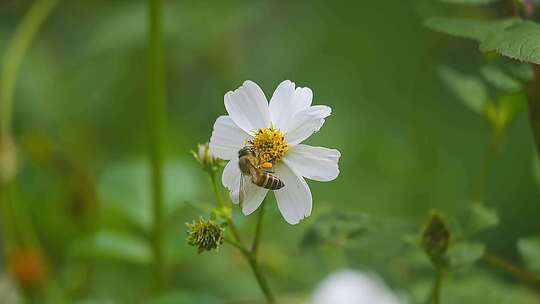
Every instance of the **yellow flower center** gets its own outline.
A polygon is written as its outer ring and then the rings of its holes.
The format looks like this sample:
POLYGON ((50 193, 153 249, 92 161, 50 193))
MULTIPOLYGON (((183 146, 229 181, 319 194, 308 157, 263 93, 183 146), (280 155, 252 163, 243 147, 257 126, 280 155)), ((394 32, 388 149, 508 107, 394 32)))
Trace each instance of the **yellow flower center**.
POLYGON ((282 132, 271 127, 258 130, 255 134, 255 138, 249 142, 254 146, 257 156, 261 164, 269 162, 274 163, 277 161, 281 160, 284 156, 288 149, 284 136, 282 132))

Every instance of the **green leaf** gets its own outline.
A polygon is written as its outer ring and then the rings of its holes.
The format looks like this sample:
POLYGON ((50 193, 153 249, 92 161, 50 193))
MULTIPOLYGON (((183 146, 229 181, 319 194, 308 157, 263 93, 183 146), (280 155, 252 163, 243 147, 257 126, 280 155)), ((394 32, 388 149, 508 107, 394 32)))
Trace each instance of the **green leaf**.
POLYGON ((302 249, 310 251, 320 246, 329 245, 334 248, 342 248, 356 256, 360 252, 364 262, 369 259, 373 262, 385 261, 390 257, 402 254, 404 245, 406 244, 403 238, 407 233, 412 233, 415 229, 414 225, 391 219, 376 218, 365 214, 353 213, 330 212, 319 216, 315 225, 311 226, 307 231, 302 240, 300 245, 302 249), (377 247, 377 251, 372 249, 377 247))
POLYGON ((540 26, 536 23, 528 21, 524 21, 502 28, 500 28, 496 31, 491 31, 485 36, 480 45, 480 49, 485 52, 494 51, 502 55, 513 59, 540 64, 540 26))
POLYGON ((448 264, 451 270, 456 271, 462 271, 466 270, 475 264, 483 255, 485 251, 485 247, 483 244, 472 242, 462 242, 454 244, 450 247, 447 254, 448 264))
POLYGON ((482 231, 495 227, 499 224, 499 218, 496 210, 488 208, 481 204, 474 204, 468 208, 463 225, 466 235, 470 236, 482 231))
MULTIPOLYGON (((117 214, 126 218, 137 225, 147 230, 150 229, 152 221, 152 211, 150 180, 150 168, 145 160, 133 160, 110 164, 100 178, 98 185, 98 193, 101 201, 104 202, 103 207, 103 212, 104 216, 109 216, 112 214, 117 214)), ((179 160, 165 163, 164 177, 165 189, 165 213, 167 216, 171 214, 185 201, 195 199, 199 186, 193 176, 195 176, 195 170, 194 166, 179 160)))
POLYGON ((138 264, 149 264, 151 260, 151 251, 148 243, 146 240, 124 233, 109 231, 101 231, 96 234, 94 238, 82 240, 79 242, 74 244, 72 248, 70 248, 70 254, 78 258, 93 259, 116 260, 138 264))
POLYGON ((439 0, 442 2, 453 4, 460 4, 477 5, 481 5, 490 4, 498 1, 500 0, 439 0))
POLYGON ((432 17, 425 22, 425 26, 433 30, 450 35, 480 41, 486 39, 491 33, 500 31, 512 25, 523 22, 517 18, 511 18, 493 21, 457 18, 441 17, 432 17))
POLYGON ((514 92, 521 90, 521 84, 515 79, 509 75, 504 71, 500 68, 494 65, 484 65, 481 69, 482 76, 490 83, 500 90, 514 92))
POLYGON ((508 64, 508 69, 509 71, 513 76, 525 81, 531 81, 534 76, 533 70, 529 64, 520 62, 510 61, 511 64, 508 64))
POLYGON ((483 115, 485 110, 486 105, 489 99, 487 89, 483 81, 479 77, 464 75, 448 67, 440 67, 438 70, 438 74, 446 85, 460 100, 463 104, 473 111, 483 115))
POLYGON ((526 238, 522 238, 518 240, 517 246, 521 256, 528 269, 536 272, 540 272, 540 237, 528 237, 526 238))

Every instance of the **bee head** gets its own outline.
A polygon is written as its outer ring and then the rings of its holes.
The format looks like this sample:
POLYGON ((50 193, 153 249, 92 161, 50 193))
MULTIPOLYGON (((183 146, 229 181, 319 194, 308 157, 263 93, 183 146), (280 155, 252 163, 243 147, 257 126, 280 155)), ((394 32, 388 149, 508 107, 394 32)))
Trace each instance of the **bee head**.
POLYGON ((255 155, 255 148, 252 146, 248 145, 239 150, 238 154, 239 158, 248 155, 255 155))

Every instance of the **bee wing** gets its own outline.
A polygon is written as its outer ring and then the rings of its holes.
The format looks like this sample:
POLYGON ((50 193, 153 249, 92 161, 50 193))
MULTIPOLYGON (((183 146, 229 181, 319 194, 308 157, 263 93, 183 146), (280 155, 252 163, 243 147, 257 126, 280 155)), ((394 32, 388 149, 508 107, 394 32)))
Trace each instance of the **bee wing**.
POLYGON ((240 178, 239 195, 239 202, 241 209, 243 206, 243 204, 246 198, 248 193, 247 193, 249 185, 249 184, 251 181, 250 176, 243 174, 242 173, 240 178))

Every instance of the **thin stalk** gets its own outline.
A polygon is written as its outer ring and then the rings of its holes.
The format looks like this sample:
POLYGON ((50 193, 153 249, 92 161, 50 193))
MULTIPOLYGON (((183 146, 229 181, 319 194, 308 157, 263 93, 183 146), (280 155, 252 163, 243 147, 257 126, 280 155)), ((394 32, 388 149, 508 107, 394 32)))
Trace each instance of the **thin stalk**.
POLYGON ((11 133, 13 100, 18 72, 21 63, 32 41, 44 22, 52 11, 55 6, 59 3, 59 0, 40 0, 33 3, 28 12, 23 18, 20 24, 17 28, 12 39, 9 43, 3 57, 0 78, 0 134, 6 135, 11 133))
POLYGON ((502 130, 498 130, 493 126, 492 129, 489 144, 485 155, 482 164, 478 178, 472 192, 472 203, 482 203, 488 180, 492 173, 496 158, 499 148, 502 134, 502 130))
POLYGON ((216 172, 210 172, 209 174, 212 186, 213 191, 215 196, 216 196, 216 200, 219 208, 223 208, 224 206, 224 204, 221 191, 219 188, 218 182, 217 181, 216 172))
POLYGON ((262 232, 262 224, 265 211, 266 199, 262 202, 262 203, 259 209, 257 222, 256 226, 255 235, 252 245, 252 247, 251 251, 254 257, 256 257, 259 245, 262 232))
POLYGON ((164 283, 164 252, 163 248, 164 230, 163 208, 164 194, 163 176, 164 152, 164 137, 166 121, 165 82, 164 64, 162 44, 162 0, 148 0, 149 12, 148 44, 149 50, 149 87, 148 110, 148 129, 150 144, 150 154, 152 174, 153 222, 153 246, 154 268, 154 275, 157 291, 161 290, 164 283))
POLYGON ((528 100, 527 98, 529 122, 532 131, 533 137, 536 149, 537 156, 540 160, 540 67, 535 64, 531 64, 533 71, 533 79, 527 91, 528 100))
POLYGON ((493 254, 487 252, 482 256, 481 260, 487 264, 493 267, 508 273, 517 280, 537 289, 540 289, 540 277, 537 275, 519 267, 504 259, 493 254))
MULTIPOLYGON (((248 262, 259 286, 266 299, 267 303, 275 303, 275 299, 271 291, 268 283, 262 271, 261 270, 257 260, 257 251, 260 243, 262 232, 262 222, 264 215, 264 210, 265 202, 264 200, 260 207, 256 227, 254 239, 250 250, 244 244, 242 241, 241 236, 229 213, 222 214, 227 217, 226 218, 229 230, 231 231, 232 239, 228 238, 228 237, 223 240, 226 242, 239 250, 248 262)), ((223 207, 224 203, 216 176, 214 172, 209 172, 212 187, 217 203, 218 207, 223 207)))
POLYGON ((255 257, 252 253, 250 256, 246 256, 247 259, 259 285, 266 299, 267 303, 271 304, 275 303, 275 299, 269 287, 269 285, 264 275, 261 270, 255 257))
POLYGON ((441 292, 441 288, 443 276, 443 272, 440 270, 436 270, 435 278, 432 293, 432 303, 435 304, 440 304, 441 292))

